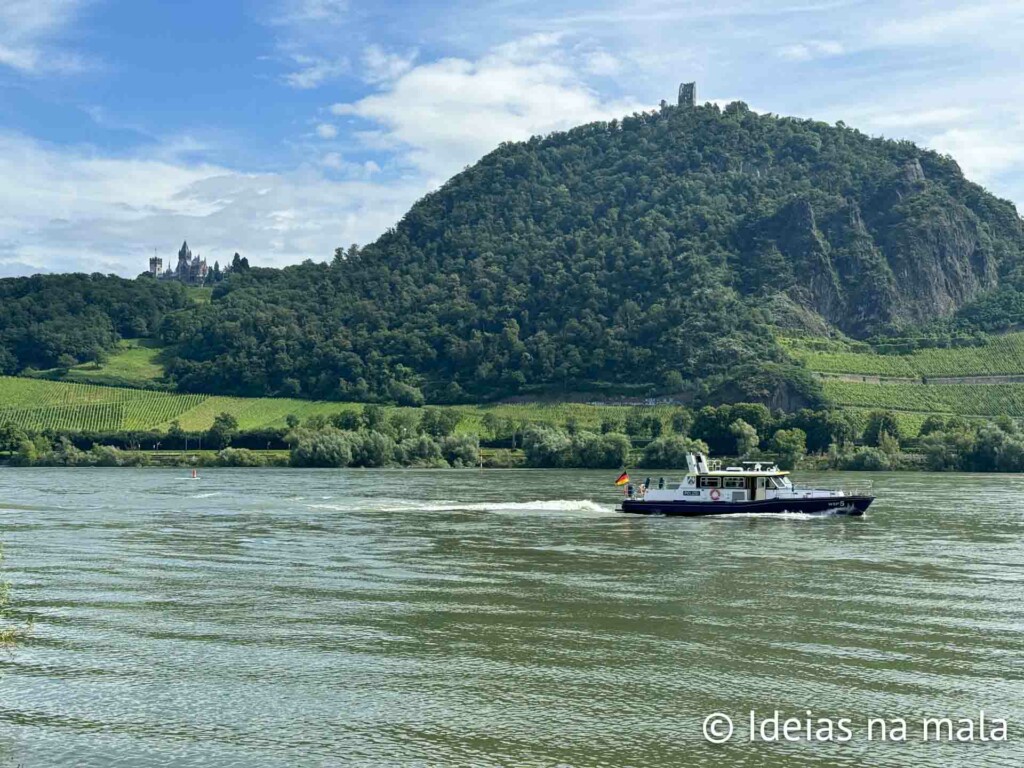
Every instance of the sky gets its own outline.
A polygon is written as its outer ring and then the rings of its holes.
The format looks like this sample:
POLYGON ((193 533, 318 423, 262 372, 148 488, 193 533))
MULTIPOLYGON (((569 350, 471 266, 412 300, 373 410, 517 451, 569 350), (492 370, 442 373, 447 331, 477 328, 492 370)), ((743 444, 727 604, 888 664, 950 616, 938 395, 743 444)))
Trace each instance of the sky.
POLYGON ((1024 210, 1024 0, 957 2, 809 0, 498 0, 434 2, 376 0, 0 0, 0 276, 71 271, 137 275, 154 253, 171 262, 184 238, 212 264, 240 251, 254 266, 330 260, 336 247, 370 242, 399 220, 412 203, 503 142, 656 107, 661 98, 673 102, 680 81, 697 80, 699 102, 745 100, 754 110, 846 123, 873 135, 909 139, 955 157, 968 176, 1024 210))

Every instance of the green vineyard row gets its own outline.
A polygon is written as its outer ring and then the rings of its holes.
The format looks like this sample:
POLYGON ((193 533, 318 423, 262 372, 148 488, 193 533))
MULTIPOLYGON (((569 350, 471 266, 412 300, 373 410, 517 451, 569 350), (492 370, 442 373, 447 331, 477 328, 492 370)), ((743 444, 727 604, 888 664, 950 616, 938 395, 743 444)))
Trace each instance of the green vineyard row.
POLYGON ((878 384, 823 380, 826 397, 839 406, 866 409, 887 409, 897 411, 985 417, 994 418, 1004 415, 1017 419, 1024 418, 1024 384, 973 385, 969 384, 929 385, 913 383, 886 383, 878 384))
MULTIPOLYGON (((0 376, 0 423, 11 421, 25 429, 83 431, 166 430, 175 419, 187 432, 208 430, 219 413, 230 413, 244 430, 284 426, 289 415, 305 420, 316 415, 329 416, 345 411, 362 410, 361 404, 274 398, 244 398, 174 393, 0 376)), ((567 403, 557 404, 517 403, 483 406, 449 406, 461 415, 457 431, 482 434, 484 414, 518 423, 547 423, 561 425, 572 419, 583 429, 598 429, 609 410, 626 411, 626 407, 567 403)), ((644 408, 667 419, 673 410, 672 406, 658 405, 644 408)), ((415 410, 390 407, 386 411, 415 410)))
POLYGON ((811 370, 823 373, 836 373, 905 378, 990 376, 999 375, 1024 375, 1024 333, 1014 333, 991 337, 986 344, 977 347, 924 349, 905 355, 885 355, 868 352, 823 352, 794 349, 793 354, 804 361, 811 370))

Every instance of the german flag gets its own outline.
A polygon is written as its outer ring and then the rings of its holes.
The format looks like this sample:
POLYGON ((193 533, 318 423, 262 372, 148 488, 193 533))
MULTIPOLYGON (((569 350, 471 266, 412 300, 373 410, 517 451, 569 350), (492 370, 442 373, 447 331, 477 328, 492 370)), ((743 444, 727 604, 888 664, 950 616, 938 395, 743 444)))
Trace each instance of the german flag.
POLYGON ((617 479, 615 482, 615 486, 620 486, 628 484, 631 481, 627 472, 623 472, 617 479))

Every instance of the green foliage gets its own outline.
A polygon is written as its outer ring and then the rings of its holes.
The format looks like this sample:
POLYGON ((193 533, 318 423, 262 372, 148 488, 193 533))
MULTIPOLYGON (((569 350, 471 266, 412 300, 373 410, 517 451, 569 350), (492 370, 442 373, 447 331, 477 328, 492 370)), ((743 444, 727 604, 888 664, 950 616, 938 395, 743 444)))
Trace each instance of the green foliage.
POLYGON ((883 443, 888 439, 893 440, 898 444, 902 437, 900 425, 896 415, 889 411, 873 411, 868 418, 868 422, 863 434, 863 441, 867 446, 883 447, 883 443))
POLYGON ((480 462, 479 441, 475 435, 452 435, 442 438, 441 445, 441 451, 444 458, 453 468, 478 466, 480 462))
POLYGON ((449 465, 442 453, 441 447, 436 440, 425 434, 418 435, 401 440, 396 447, 395 453, 396 461, 404 466, 429 467, 441 467, 449 465))
POLYGON ((421 419, 421 429, 428 434, 436 438, 441 438, 449 436, 454 433, 460 419, 458 412, 452 410, 436 408, 428 408, 423 411, 421 419))
POLYGON ((385 467, 394 462, 396 454, 396 445, 393 439, 389 436, 380 432, 368 430, 357 433, 358 442, 354 444, 352 461, 354 466, 365 467, 385 467))
POLYGON ((642 463, 644 467, 655 469, 678 469, 687 467, 686 455, 690 453, 708 455, 708 445, 701 440, 691 439, 678 434, 670 434, 651 441, 645 448, 642 463))
POLYGON ((738 455, 745 458, 753 454, 758 448, 760 441, 756 429, 742 419, 738 419, 730 425, 730 432, 736 440, 736 447, 738 455))
POLYGON ((262 455, 254 451, 243 448, 234 448, 228 447, 218 452, 217 457, 218 462, 221 466, 232 467, 260 467, 266 465, 266 460, 262 455))
POLYGON ((221 449, 228 447, 232 439, 238 433, 238 421, 236 417, 227 412, 222 412, 216 416, 210 429, 207 433, 207 437, 210 447, 221 449))
POLYGON ((332 428, 314 430, 302 429, 293 432, 290 438, 291 443, 290 462, 292 466, 305 467, 338 468, 352 465, 354 454, 354 444, 357 440, 355 433, 345 432, 332 428))
POLYGON ((10 373, 29 367, 47 369, 59 366, 69 368, 83 362, 96 360, 97 356, 114 349, 121 338, 144 335, 160 326, 165 316, 188 305, 185 289, 180 284, 146 279, 128 280, 112 276, 69 274, 0 279, 0 373, 10 373))
POLYGON ((553 427, 533 427, 527 431, 524 440, 524 449, 528 466, 539 467, 618 468, 624 466, 629 457, 630 443, 628 436, 616 433, 598 434, 581 430, 571 435, 553 427))
MULTIPOLYGON (((733 424, 738 420, 742 421, 758 434, 767 434, 773 425, 772 415, 765 405, 749 403, 739 403, 734 405, 723 405, 719 407, 705 406, 699 410, 689 431, 691 436, 704 441, 714 455, 739 455, 743 453, 738 444, 738 435, 732 431, 733 424)), ((749 441, 751 435, 745 435, 744 440, 749 441)), ((744 448, 750 447, 744 442, 744 448)))
POLYGON ((780 467, 784 469, 794 469, 798 464, 800 460, 806 453, 806 447, 807 437, 805 432, 798 428, 777 430, 772 438, 771 447, 780 457, 779 462, 780 467))
POLYGON ((816 380, 788 362, 769 332, 767 307, 782 303, 860 336, 936 316, 936 306, 959 306, 995 287, 996 276, 1011 275, 1022 253, 1021 227, 1012 207, 965 180, 951 160, 906 143, 874 139, 842 126, 762 115, 735 105, 729 108, 665 109, 517 143, 504 144, 415 205, 398 225, 373 244, 346 252, 329 264, 304 264, 282 270, 236 269, 214 289, 212 303, 167 316, 159 335, 174 351, 169 368, 180 387, 200 392, 416 403, 416 389, 430 402, 462 402, 514 395, 608 389, 643 394, 668 390, 696 393, 707 383, 713 399, 816 404, 816 380), (921 280, 895 279, 911 263, 921 280))
POLYGON ((840 469, 855 471, 888 471, 893 468, 890 456, 878 448, 870 447, 861 447, 840 462, 840 469))
POLYGON ((19 446, 27 437, 24 431, 11 421, 0 424, 0 452, 6 452, 9 456, 17 450, 19 446))
POLYGON ((963 346, 918 349, 908 354, 879 354, 875 352, 823 352, 794 349, 794 354, 805 361, 810 370, 828 373, 839 373, 904 378, 919 380, 931 377, 962 377, 1024 374, 1024 333, 1012 333, 998 336, 982 337, 980 345, 972 338, 962 339, 963 346))
POLYGON ((686 436, 689 432, 694 420, 693 412, 687 408, 678 408, 671 413, 670 422, 671 431, 678 435, 686 436))

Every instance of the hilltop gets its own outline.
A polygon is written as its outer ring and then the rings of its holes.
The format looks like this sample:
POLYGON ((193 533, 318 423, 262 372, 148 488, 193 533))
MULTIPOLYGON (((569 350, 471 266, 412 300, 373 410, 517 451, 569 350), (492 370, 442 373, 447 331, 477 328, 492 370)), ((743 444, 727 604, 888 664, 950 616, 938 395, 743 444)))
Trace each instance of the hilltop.
MULTIPOLYGON (((500 147, 415 205, 396 227, 368 246, 339 251, 331 263, 235 271, 215 287, 209 304, 190 302, 168 287, 143 288, 149 310, 141 320, 120 304, 118 323, 144 326, 163 345, 169 384, 183 391, 227 395, 397 402, 464 402, 522 396, 674 394, 693 401, 754 400, 789 409, 828 401, 819 381, 778 340, 780 336, 865 339, 918 333, 943 334, 1006 327, 1024 318, 1021 296, 1024 235, 1016 209, 965 179, 954 160, 903 142, 872 138, 846 126, 756 114, 739 102, 728 107, 672 107, 500 147)), ((24 317, 0 310, 0 374, 36 364, 10 340, 24 317)), ((111 349, 116 334, 90 337, 96 349, 111 349)), ((66 355, 81 363, 90 353, 81 342, 66 355)))

